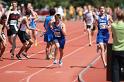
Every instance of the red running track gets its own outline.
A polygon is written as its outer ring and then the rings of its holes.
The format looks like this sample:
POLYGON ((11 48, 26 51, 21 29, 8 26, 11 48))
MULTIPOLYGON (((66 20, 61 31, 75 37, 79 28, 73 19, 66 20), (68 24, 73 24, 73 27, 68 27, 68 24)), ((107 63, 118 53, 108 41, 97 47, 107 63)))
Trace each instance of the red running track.
MULTIPOLYGON (((24 59, 21 61, 20 61, 15 58, 15 60, 10 60, 10 56, 9 49, 10 51, 10 47, 9 43, 8 46, 4 55, 3 54, 4 60, 5 61, 0 61, 0 82, 51 82, 78 82, 78 75, 82 69, 83 70, 97 55, 96 50, 95 38, 97 38, 94 35, 93 40, 93 46, 89 47, 88 44, 87 35, 88 34, 83 32, 83 26, 81 21, 69 21, 65 22, 67 30, 67 39, 64 51, 63 64, 62 68, 57 65, 53 65, 53 60, 45 60, 45 44, 43 41, 43 37, 38 36, 38 46, 31 46, 33 47, 29 50, 28 54, 30 58, 31 59, 24 59)), ((96 79, 94 81, 90 81, 90 78, 98 78, 96 76, 94 77, 90 77, 87 75, 98 73, 103 74, 102 79, 103 81, 98 81, 100 82, 104 82, 105 80, 105 69, 97 71, 94 70, 92 70, 96 72, 86 73, 87 74, 85 77, 86 82, 95 82, 98 80, 96 79)), ((21 44, 19 40, 17 40, 17 44, 16 53, 18 52, 22 44, 21 44)), ((43 29, 43 23, 38 23, 38 28, 43 29)), ((101 67, 103 67, 102 63, 99 63, 101 64, 97 64, 101 67)))

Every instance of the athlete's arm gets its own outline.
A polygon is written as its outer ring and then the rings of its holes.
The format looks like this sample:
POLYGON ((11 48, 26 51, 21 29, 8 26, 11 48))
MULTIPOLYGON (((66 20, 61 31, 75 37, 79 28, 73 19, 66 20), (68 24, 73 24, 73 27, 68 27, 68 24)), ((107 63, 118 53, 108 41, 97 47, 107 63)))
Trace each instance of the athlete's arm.
POLYGON ((1 37, 2 29, 2 25, 0 25, 0 39, 1 37))
POLYGON ((111 16, 109 14, 108 18, 109 17, 108 21, 109 20, 108 28, 110 28, 112 23, 113 23, 113 20, 111 16))
POLYGON ((84 31, 86 31, 86 16, 87 15, 83 14, 83 21, 84 31))
POLYGON ((65 24, 63 22, 62 27, 62 32, 65 37, 67 35, 66 30, 65 24))
POLYGON ((32 9, 31 8, 31 13, 33 17, 32 17, 36 23, 37 19, 38 21, 38 14, 32 9))
POLYGON ((109 20, 112 24, 113 22, 112 16, 110 16, 109 14, 109 20))
POLYGON ((6 25, 8 25, 9 18, 10 16, 11 10, 8 10, 7 14, 6 12, 7 18, 6 25))
POLYGON ((0 25, 0 37, 2 40, 3 41, 4 41, 4 37, 2 35, 2 28, 4 28, 3 25, 0 25))
POLYGON ((29 31, 30 29, 28 18, 25 19, 27 28, 29 31))
POLYGON ((94 15, 94 24, 96 30, 98 26, 98 15, 94 15))
POLYGON ((53 29, 53 21, 50 21, 49 24, 50 28, 53 29))

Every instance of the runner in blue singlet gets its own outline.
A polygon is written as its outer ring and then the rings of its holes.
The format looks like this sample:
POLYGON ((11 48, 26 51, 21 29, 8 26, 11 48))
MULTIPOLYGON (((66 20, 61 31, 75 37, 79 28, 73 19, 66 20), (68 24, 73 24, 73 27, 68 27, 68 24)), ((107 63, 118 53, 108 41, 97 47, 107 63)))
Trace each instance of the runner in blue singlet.
POLYGON ((100 8, 100 14, 96 17, 98 28, 97 39, 96 43, 97 41, 97 46, 99 49, 100 51, 101 49, 101 53, 99 54, 101 54, 104 65, 106 68, 107 63, 106 62, 106 56, 105 56, 107 48, 106 50, 107 46, 107 44, 109 40, 109 30, 108 30, 110 26, 110 22, 112 22, 112 21, 111 17, 105 14, 105 9, 102 5, 100 8))
POLYGON ((44 41, 47 43, 46 48, 46 59, 50 59, 51 57, 51 52, 53 44, 53 33, 49 25, 49 22, 54 20, 54 14, 56 13, 55 9, 50 9, 49 12, 50 15, 48 16, 46 16, 44 24, 45 33, 44 36, 44 41))
POLYGON ((60 52, 59 65, 61 66, 63 64, 62 59, 63 55, 63 51, 65 44, 66 39, 65 41, 66 30, 65 25, 61 20, 61 15, 60 14, 56 14, 55 17, 55 22, 50 23, 50 25, 54 33, 54 40, 56 48, 55 53, 55 55, 54 62, 52 63, 57 64, 57 58, 58 50, 60 52))

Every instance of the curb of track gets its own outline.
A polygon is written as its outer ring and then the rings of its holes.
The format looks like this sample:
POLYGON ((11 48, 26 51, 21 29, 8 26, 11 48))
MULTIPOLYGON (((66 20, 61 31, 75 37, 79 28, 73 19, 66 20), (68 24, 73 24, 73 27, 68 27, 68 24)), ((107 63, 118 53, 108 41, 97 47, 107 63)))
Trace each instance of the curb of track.
POLYGON ((92 65, 93 67, 93 63, 94 65, 97 61, 98 60, 100 59, 101 55, 97 55, 87 66, 87 67, 82 70, 78 75, 78 82, 85 82, 83 78, 83 76, 88 70, 92 65))

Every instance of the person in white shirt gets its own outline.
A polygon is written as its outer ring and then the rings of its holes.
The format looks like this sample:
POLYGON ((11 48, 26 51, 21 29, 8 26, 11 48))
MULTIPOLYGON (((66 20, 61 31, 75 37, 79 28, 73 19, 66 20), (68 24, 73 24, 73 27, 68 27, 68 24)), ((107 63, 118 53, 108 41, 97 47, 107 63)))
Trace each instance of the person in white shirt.
POLYGON ((87 30, 88 34, 89 44, 90 47, 92 44, 92 32, 94 20, 93 15, 93 13, 91 9, 91 5, 88 5, 87 7, 88 11, 84 13, 84 21, 86 25, 85 30, 87 30))

